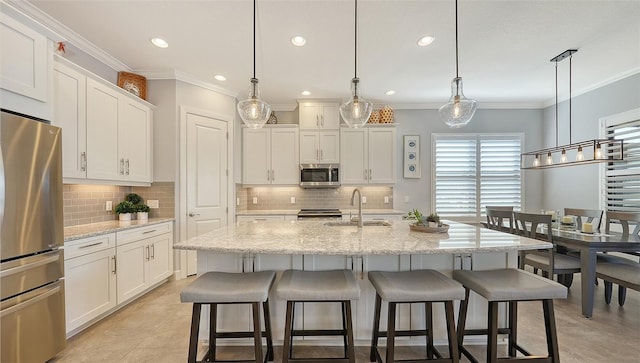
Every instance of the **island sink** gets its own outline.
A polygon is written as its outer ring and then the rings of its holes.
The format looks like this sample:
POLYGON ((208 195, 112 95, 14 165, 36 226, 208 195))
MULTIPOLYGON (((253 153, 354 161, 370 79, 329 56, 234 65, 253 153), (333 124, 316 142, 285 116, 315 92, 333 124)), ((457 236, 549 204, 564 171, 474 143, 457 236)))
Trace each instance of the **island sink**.
MULTIPOLYGON (((352 221, 343 221, 331 222, 327 222, 323 225, 328 226, 358 226, 358 222, 359 221, 356 220, 352 221)), ((371 220, 367 221, 362 221, 363 226, 391 226, 391 223, 387 221, 381 220, 371 220)))

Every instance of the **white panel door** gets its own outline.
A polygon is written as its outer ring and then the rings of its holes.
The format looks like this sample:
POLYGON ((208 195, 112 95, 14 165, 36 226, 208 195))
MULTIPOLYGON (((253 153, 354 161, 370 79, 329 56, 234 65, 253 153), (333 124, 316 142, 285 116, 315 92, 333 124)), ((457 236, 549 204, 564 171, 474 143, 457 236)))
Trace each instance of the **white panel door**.
POLYGON ((115 247, 105 250, 74 258, 65 261, 65 296, 66 328, 67 334, 116 306, 116 298, 115 247))
POLYGON ((300 131, 300 163, 304 164, 313 163, 318 163, 319 161, 320 150, 319 137, 319 133, 316 131, 300 131))
POLYGON ((124 160, 125 167, 122 179, 137 182, 151 182, 151 110, 145 105, 123 97, 121 114, 118 127, 118 144, 119 160, 124 160))
POLYGON ((333 131, 323 131, 319 132, 320 158, 320 163, 325 163, 336 164, 340 162, 340 147, 339 136, 340 134, 338 130, 333 131))
POLYGON ((121 164, 118 159, 118 129, 119 107, 120 98, 118 94, 106 86, 99 83, 89 78, 87 78, 87 172, 87 178, 92 179, 119 180, 124 173, 124 160, 121 164))
POLYGON ((86 76, 56 61, 54 71, 54 117, 51 124, 62 128, 63 178, 86 178, 86 76))
POLYGON ((147 260, 149 255, 149 250, 145 240, 142 240, 123 245, 118 245, 116 249, 117 253, 116 257, 117 265, 117 303, 120 304, 132 298, 139 293, 145 290, 148 286, 147 260))
POLYGON ((395 183, 395 165, 394 163, 396 151, 396 132, 395 128, 372 128, 368 130, 369 176, 369 183, 395 183))
MULTIPOLYGON (((188 112, 186 116, 187 138, 186 142, 187 148, 187 238, 191 238, 227 224, 228 220, 228 208, 227 195, 228 191, 227 138, 228 122, 204 115, 188 112)), ((187 261, 187 275, 197 274, 197 254, 190 250, 187 261)))
POLYGON ((283 129, 275 128, 271 130, 271 171, 272 169, 271 180, 272 184, 293 184, 298 185, 300 173, 299 162, 299 137, 297 128, 289 128, 283 129))
POLYGON ((341 131, 341 157, 340 164, 341 168, 340 172, 341 174, 340 179, 342 184, 365 184, 368 182, 366 169, 368 164, 367 141, 367 132, 363 129, 349 129, 343 128, 341 131))
POLYGON ((270 131, 268 128, 256 129, 243 128, 242 153, 242 174, 243 184, 270 184, 270 154, 271 146, 270 131))

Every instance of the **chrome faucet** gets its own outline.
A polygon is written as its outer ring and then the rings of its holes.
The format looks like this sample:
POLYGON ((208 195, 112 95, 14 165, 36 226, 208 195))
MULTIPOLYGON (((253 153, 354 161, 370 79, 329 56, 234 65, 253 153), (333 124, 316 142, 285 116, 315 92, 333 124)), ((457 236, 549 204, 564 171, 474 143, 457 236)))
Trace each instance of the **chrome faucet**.
POLYGON ((354 206, 355 204, 355 197, 356 191, 358 194, 358 228, 363 228, 362 204, 362 198, 361 191, 357 188, 356 187, 353 191, 351 198, 351 205, 354 206))

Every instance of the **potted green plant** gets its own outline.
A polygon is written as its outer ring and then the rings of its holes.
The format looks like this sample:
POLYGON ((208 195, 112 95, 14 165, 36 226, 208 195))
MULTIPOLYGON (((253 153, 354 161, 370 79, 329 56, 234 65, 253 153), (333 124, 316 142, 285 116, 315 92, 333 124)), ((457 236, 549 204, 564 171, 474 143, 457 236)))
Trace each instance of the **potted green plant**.
POLYGON ((426 217, 424 217, 420 211, 416 209, 412 211, 408 212, 407 219, 411 220, 415 220, 414 225, 419 226, 423 226, 427 225, 426 221, 426 217))
POLYGON ((148 220, 148 214, 150 209, 148 205, 142 203, 134 206, 136 213, 136 219, 139 220, 148 220))
POLYGON ((429 222, 429 226, 432 227, 439 227, 443 224, 441 224, 439 215, 436 213, 431 213, 426 219, 427 222, 429 222))
POLYGON ((135 205, 142 203, 143 199, 139 195, 134 193, 131 193, 126 195, 125 200, 130 202, 135 205))
POLYGON ((116 205, 115 209, 114 210, 117 215, 118 215, 118 219, 121 221, 130 221, 131 219, 131 213, 135 213, 135 206, 132 202, 128 201, 125 200, 116 205))

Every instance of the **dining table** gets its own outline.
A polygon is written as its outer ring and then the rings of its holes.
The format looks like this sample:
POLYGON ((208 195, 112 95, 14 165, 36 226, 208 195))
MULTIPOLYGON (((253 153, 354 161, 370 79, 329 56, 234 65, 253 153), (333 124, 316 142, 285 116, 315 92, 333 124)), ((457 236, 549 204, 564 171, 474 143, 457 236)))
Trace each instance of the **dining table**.
POLYGON ((581 295, 582 313, 587 319, 593 316, 597 254, 598 252, 611 252, 636 253, 640 252, 640 236, 632 234, 625 234, 613 231, 604 231, 596 230, 592 233, 587 233, 570 229, 552 228, 553 243, 579 252, 581 264, 581 295))

